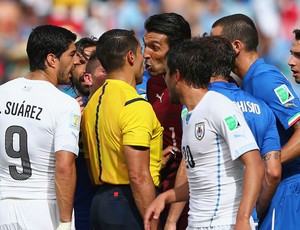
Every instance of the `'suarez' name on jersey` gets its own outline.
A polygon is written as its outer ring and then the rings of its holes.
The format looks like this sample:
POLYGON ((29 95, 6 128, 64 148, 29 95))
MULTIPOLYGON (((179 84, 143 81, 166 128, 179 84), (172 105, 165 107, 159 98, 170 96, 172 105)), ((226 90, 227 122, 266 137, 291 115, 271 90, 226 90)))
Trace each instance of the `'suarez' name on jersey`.
POLYGON ((4 111, 4 113, 8 115, 19 116, 33 119, 37 120, 41 120, 40 116, 43 110, 43 108, 33 105, 27 104, 26 105, 24 100, 22 103, 8 101, 7 103, 6 101, 6 108, 4 111))

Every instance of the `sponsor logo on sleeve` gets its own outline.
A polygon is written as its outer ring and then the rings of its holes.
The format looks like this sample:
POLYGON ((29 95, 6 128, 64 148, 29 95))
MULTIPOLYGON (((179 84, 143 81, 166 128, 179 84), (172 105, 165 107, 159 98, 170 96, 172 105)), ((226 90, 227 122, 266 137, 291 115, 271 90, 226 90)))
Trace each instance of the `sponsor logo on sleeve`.
POLYGON ((70 115, 70 127, 73 128, 79 128, 80 118, 80 116, 76 114, 72 113, 70 115))
POLYGON ((289 89, 285 84, 282 85, 274 89, 274 91, 279 100, 280 100, 281 104, 285 104, 290 101, 294 99, 294 97, 290 90, 289 89))
POLYGON ((236 117, 234 116, 229 116, 224 119, 224 120, 226 124, 226 125, 230 131, 236 130, 240 125, 236 117))
POLYGON ((200 123, 195 124, 195 137, 199 140, 200 140, 204 137, 205 131, 205 126, 204 122, 200 122, 200 123))

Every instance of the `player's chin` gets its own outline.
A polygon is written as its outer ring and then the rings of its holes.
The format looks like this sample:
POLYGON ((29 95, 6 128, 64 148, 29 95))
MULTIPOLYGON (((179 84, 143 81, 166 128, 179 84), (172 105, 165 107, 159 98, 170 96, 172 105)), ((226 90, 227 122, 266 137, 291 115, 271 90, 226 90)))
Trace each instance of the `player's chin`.
POLYGON ((295 77, 295 82, 298 84, 300 84, 300 75, 299 77, 295 77))
POLYGON ((298 72, 293 72, 293 76, 295 80, 296 83, 299 84, 300 84, 300 73, 298 72))
POLYGON ((65 78, 60 80, 59 84, 62 85, 68 85, 72 84, 71 78, 69 77, 65 77, 65 78))

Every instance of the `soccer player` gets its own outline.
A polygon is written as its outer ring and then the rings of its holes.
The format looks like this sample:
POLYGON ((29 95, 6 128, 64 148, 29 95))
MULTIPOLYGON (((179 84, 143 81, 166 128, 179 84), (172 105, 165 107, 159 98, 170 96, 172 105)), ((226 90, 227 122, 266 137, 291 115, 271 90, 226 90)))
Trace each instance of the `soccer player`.
MULTIPOLYGON (((210 38, 209 42, 206 42, 206 46, 215 49, 212 59, 213 60, 213 72, 209 89, 220 93, 226 96, 237 104, 244 114, 247 123, 251 130, 260 149, 260 153, 264 160, 266 169, 262 188, 258 200, 256 208, 260 216, 266 211, 273 195, 280 181, 281 172, 280 149, 280 143, 274 114, 271 110, 263 101, 256 98, 239 88, 236 84, 231 82, 230 75, 231 71, 234 66, 234 58, 232 44, 226 39, 215 36, 210 38)), ((177 205, 176 216, 174 213, 171 217, 175 223, 181 212, 181 208, 177 205)), ((253 216, 256 226, 258 222, 256 211, 254 209, 253 216)), ((185 164, 181 164, 178 170, 185 170, 185 164)), ((182 178, 180 182, 184 183, 187 178, 182 178)), ((173 209, 174 205, 170 207, 173 209)))
POLYGON ((299 186, 300 174, 300 156, 300 104, 299 99, 292 88, 291 84, 277 68, 264 62, 263 58, 259 58, 257 53, 258 39, 258 33, 254 23, 250 18, 242 14, 234 14, 219 19, 212 25, 211 35, 220 35, 229 39, 233 46, 236 55, 234 72, 242 81, 241 88, 256 97, 263 100, 271 109, 275 115, 281 143, 282 159, 283 163, 281 181, 274 195, 267 213, 261 223, 259 228, 263 230, 268 230, 275 226, 279 229, 297 229, 300 224, 300 220, 298 217, 300 214, 300 198, 299 193, 295 187, 299 186))
MULTIPOLYGON (((76 171, 77 177, 75 195, 74 204, 75 222, 75 226, 77 230, 89 230, 90 208, 92 199, 96 193, 97 187, 92 184, 89 177, 88 172, 87 165, 84 157, 82 144, 81 137, 79 140, 79 154, 75 161, 76 165, 76 171)), ((59 88, 64 92, 68 94, 77 100, 81 106, 81 110, 83 110, 87 102, 90 92, 90 83, 84 80, 84 76, 86 69, 87 63, 89 59, 92 54, 96 49, 97 40, 93 37, 83 37, 75 43, 76 50, 76 54, 79 58, 79 62, 75 66, 75 67, 72 71, 72 78, 71 76, 72 84, 70 85, 66 85, 59 88)))
MULTIPOLYGON (((207 42, 206 45, 211 47, 211 49, 215 48, 213 60, 215 65, 209 89, 220 93, 226 96, 237 104, 242 111, 245 117, 245 119, 251 130, 254 136, 260 150, 260 153, 264 160, 266 170, 262 188, 257 202, 256 209, 259 217, 263 216, 267 209, 280 181, 281 175, 280 143, 279 136, 276 124, 276 119, 271 109, 261 100, 240 89, 235 83, 229 83, 230 73, 234 66, 230 66, 235 62, 228 57, 234 57, 234 55, 229 56, 228 53, 234 52, 232 46, 228 40, 217 36, 211 38, 211 42, 207 42)), ((258 219, 256 217, 256 212, 253 212, 254 222, 258 223, 258 219)))
MULTIPOLYGON (((144 45, 144 51, 145 65, 146 69, 151 76, 147 83, 147 99, 151 104, 161 124, 164 128, 163 137, 163 144, 164 154, 163 163, 166 164, 161 171, 161 176, 160 193, 174 187, 177 171, 183 155, 180 153, 182 132, 181 115, 182 105, 175 105, 170 102, 167 87, 164 78, 166 71, 164 57, 169 48, 186 39, 191 39, 191 31, 189 23, 180 15, 175 13, 163 13, 150 16, 144 23, 145 32, 143 37, 144 45)), ((185 229, 187 224, 187 206, 181 219, 178 223, 177 227, 181 229, 185 229)), ((162 224, 163 226, 168 214, 168 209, 166 209, 164 214, 161 216, 162 224)))
MULTIPOLYGON (((100 185, 99 189, 92 202, 91 211, 91 229, 104 230, 117 229, 143 229, 143 217, 147 208, 158 192, 156 188, 160 182, 160 175, 162 152, 162 128, 150 104, 135 91, 136 84, 141 83, 144 74, 142 48, 133 31, 114 29, 106 32, 100 36, 96 50, 99 59, 107 74, 107 79, 102 87, 94 93, 84 110, 81 129, 83 138, 83 146, 90 155, 92 172, 95 183, 100 185)), ((152 226, 154 230, 159 223, 155 222, 152 226)))
POLYGON ((79 106, 76 100, 61 92, 56 86, 60 84, 70 84, 71 72, 78 61, 75 45, 76 35, 65 28, 48 25, 43 25, 34 28, 29 37, 26 48, 30 67, 30 71, 27 75, 8 82, 0 86, 0 204, 0 229, 10 229, 51 230, 55 229, 64 230, 71 229, 72 213, 76 179, 75 159, 78 153, 78 140, 81 115, 79 106))
POLYGON ((75 43, 75 44, 78 56, 80 61, 79 62, 72 71, 72 87, 68 86, 70 85, 64 86, 60 86, 61 90, 73 97, 78 98, 77 100, 83 102, 83 108, 86 104, 90 93, 89 89, 89 85, 84 79, 84 75, 86 70, 86 66, 89 59, 93 52, 95 52, 96 48, 97 40, 95 37, 84 37, 80 39, 75 43))
POLYGON ((291 50, 290 49, 291 56, 288 63, 291 68, 291 70, 293 73, 293 77, 295 78, 295 82, 299 84, 300 82, 300 44, 300 30, 298 29, 296 29, 293 31, 294 35, 294 39, 292 43, 291 50))
POLYGON ((89 88, 89 98, 103 85, 106 79, 107 74, 100 62, 97 56, 97 54, 98 53, 94 52, 89 59, 86 66, 86 70, 84 74, 84 78, 85 82, 88 82, 89 88))
POLYGON ((170 49, 166 57, 167 66, 166 83, 168 87, 171 102, 184 104, 188 111, 183 120, 183 126, 182 149, 188 173, 188 181, 180 186, 160 194, 154 201, 147 210, 144 220, 145 229, 149 229, 151 221, 158 218, 166 203, 181 201, 189 199, 189 206, 188 229, 250 229, 250 217, 261 187, 264 170, 262 161, 254 138, 246 122, 240 109, 226 97, 214 91, 208 91, 208 87, 213 71, 213 49, 207 45, 211 38, 204 37, 200 39, 185 41, 170 49))

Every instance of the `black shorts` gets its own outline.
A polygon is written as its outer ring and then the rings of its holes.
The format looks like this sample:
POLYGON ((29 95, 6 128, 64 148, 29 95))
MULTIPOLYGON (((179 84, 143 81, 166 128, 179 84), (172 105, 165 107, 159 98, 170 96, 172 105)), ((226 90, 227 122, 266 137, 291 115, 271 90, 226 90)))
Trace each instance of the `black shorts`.
POLYGON ((93 199, 91 207, 90 220, 90 230, 140 230, 144 229, 143 224, 143 220, 139 212, 134 200, 130 186, 131 185, 116 185, 104 184, 99 187, 99 190, 93 199))

